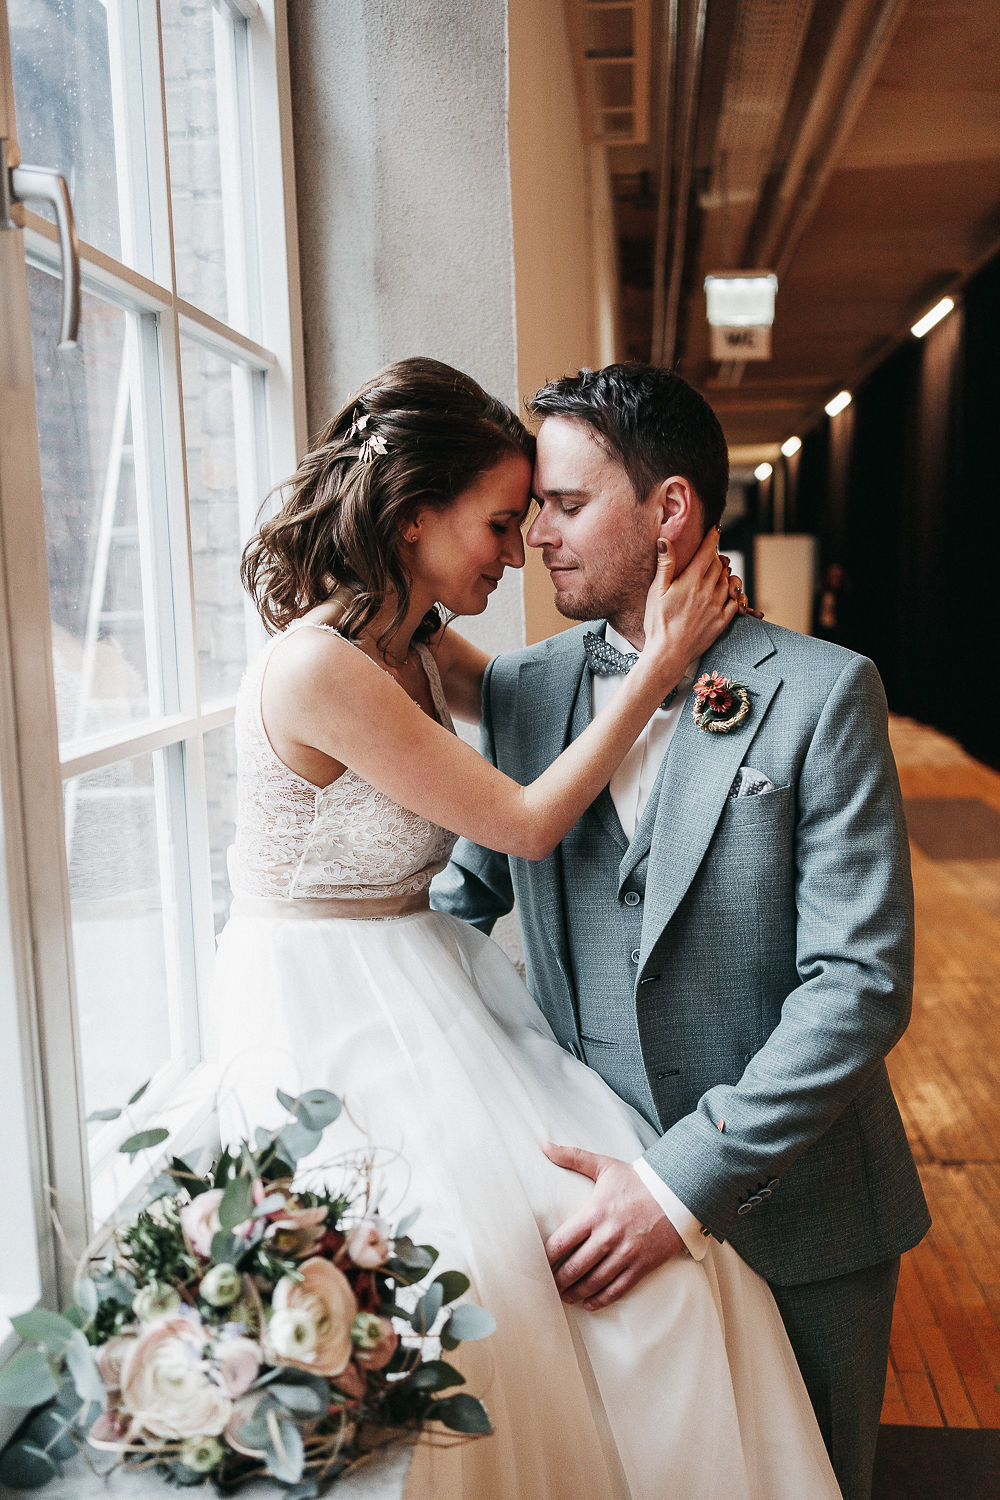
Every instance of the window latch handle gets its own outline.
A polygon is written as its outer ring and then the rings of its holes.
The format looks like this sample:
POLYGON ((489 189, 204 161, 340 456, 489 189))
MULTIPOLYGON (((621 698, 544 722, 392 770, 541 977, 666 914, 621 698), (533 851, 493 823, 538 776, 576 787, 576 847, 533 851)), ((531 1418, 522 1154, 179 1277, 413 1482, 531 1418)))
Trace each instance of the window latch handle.
POLYGON ((80 315, 80 263, 77 230, 71 199, 65 178, 54 170, 30 165, 8 167, 9 141, 3 138, 0 142, 0 231, 20 228, 13 220, 11 211, 14 204, 35 201, 47 202, 55 212, 62 263, 62 304, 58 350, 67 350, 77 346, 80 315))

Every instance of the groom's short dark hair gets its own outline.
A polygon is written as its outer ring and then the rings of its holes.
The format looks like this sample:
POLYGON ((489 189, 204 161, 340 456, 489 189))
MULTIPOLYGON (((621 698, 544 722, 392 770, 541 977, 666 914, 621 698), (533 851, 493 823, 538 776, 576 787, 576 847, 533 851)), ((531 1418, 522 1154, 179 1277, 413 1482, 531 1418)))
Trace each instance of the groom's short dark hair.
POLYGON ((702 504, 707 528, 718 523, 724 509, 729 475, 728 448, 719 420, 705 399, 679 375, 667 369, 637 362, 610 365, 597 371, 587 369, 550 381, 527 402, 528 410, 537 417, 559 416, 587 421, 599 443, 624 467, 638 500, 643 500, 660 480, 677 473, 690 481, 702 504))

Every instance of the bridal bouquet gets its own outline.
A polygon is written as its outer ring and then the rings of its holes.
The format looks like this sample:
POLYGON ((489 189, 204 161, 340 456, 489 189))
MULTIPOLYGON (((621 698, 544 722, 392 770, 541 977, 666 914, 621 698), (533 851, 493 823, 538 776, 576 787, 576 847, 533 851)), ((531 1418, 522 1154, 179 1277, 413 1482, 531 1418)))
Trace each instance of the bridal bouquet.
MULTIPOLYGON (((334 1094, 316 1089, 293 1098, 278 1091, 289 1122, 222 1153, 202 1171, 175 1157, 150 1187, 145 1207, 112 1234, 102 1259, 87 1257, 65 1315, 40 1308, 12 1320, 25 1345, 0 1374, 0 1403, 40 1408, 0 1460, 0 1486, 39 1488, 61 1471, 61 1461, 87 1446, 115 1454, 124 1466, 155 1466, 180 1485, 213 1483, 219 1492, 264 1473, 287 1485, 294 1500, 309 1500, 380 1444, 432 1422, 466 1435, 490 1433, 489 1417, 476 1397, 457 1391, 464 1377, 439 1354, 493 1332, 493 1319, 480 1306, 459 1300, 470 1284, 460 1272, 446 1271, 429 1280, 438 1252, 406 1235, 413 1213, 391 1232, 370 1206, 372 1169, 362 1163, 340 1195, 294 1186, 296 1162, 312 1152, 342 1107, 334 1094)), ((134 1134, 120 1149, 131 1154, 165 1140, 166 1130, 134 1134)))

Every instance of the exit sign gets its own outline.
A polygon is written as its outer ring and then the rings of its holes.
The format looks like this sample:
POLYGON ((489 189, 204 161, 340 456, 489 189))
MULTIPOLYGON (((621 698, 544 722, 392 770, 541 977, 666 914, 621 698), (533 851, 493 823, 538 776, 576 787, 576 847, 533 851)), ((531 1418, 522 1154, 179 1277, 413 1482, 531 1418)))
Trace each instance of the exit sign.
POLYGON ((729 326, 712 324, 711 329, 711 358, 720 362, 733 361, 767 360, 771 358, 771 325, 755 325, 729 326))

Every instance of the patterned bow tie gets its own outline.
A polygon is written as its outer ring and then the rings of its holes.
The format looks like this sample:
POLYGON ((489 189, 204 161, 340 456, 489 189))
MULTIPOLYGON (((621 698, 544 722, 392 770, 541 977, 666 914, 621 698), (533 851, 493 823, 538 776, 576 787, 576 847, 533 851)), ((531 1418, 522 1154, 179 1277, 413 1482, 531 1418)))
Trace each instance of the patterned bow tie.
MULTIPOLYGON (((634 652, 624 653, 593 632, 586 632, 583 638, 584 650, 592 673, 602 676, 627 675, 638 659, 638 653, 634 652)), ((674 700, 678 691, 679 684, 673 688, 660 705, 661 709, 666 710, 674 700)))

